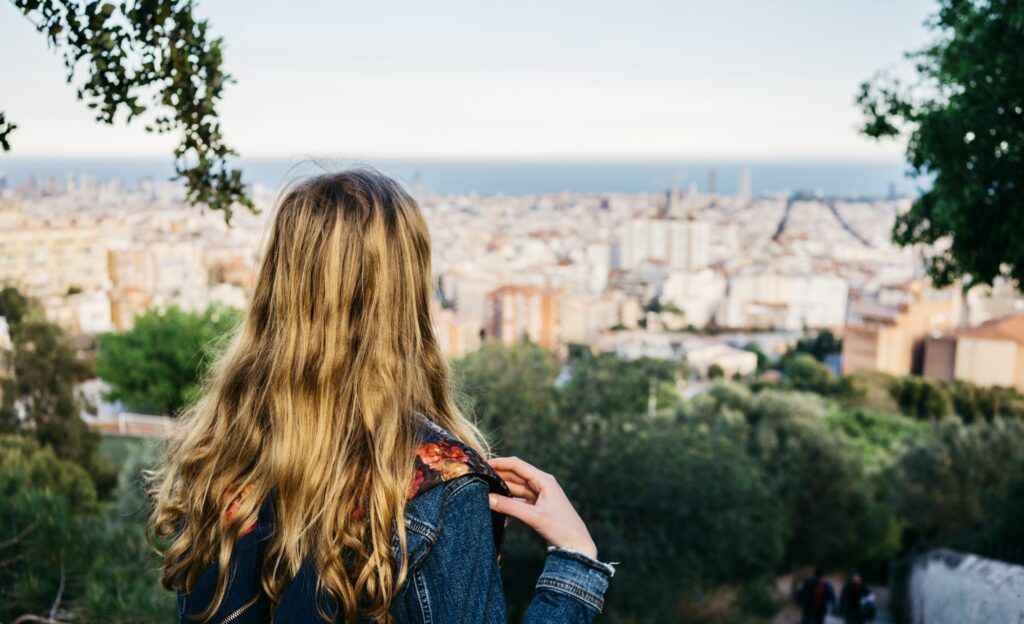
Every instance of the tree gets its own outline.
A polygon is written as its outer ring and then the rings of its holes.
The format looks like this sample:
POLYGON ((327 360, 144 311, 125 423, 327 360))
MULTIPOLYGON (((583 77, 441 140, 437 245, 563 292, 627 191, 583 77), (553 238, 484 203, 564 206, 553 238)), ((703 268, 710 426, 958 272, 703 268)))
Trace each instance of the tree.
POLYGON ((32 436, 41 444, 50 446, 59 458, 72 461, 83 467, 93 479, 101 494, 106 496, 113 486, 116 474, 112 466, 98 455, 99 437, 80 417, 83 412, 92 408, 75 386, 91 376, 91 369, 79 356, 75 348, 61 328, 43 318, 41 311, 34 309, 15 289, 0 290, 0 311, 13 314, 9 317, 13 351, 11 358, 13 376, 0 378, 0 431, 19 432, 32 436))
POLYGON ((861 458, 843 436, 830 430, 826 417, 829 402, 817 395, 788 391, 764 390, 755 394, 742 384, 724 383, 714 387, 705 395, 696 397, 683 411, 684 420, 705 428, 710 432, 730 431, 744 439, 748 450, 768 479, 772 495, 783 507, 787 525, 784 557, 780 562, 780 570, 808 564, 845 565, 891 554, 898 545, 898 531, 880 479, 868 473, 861 458))
POLYGON ((57 458, 50 448, 41 447, 27 436, 0 436, 0 621, 166 622, 175 621, 174 596, 160 587, 157 569, 145 535, 146 497, 139 470, 152 464, 152 452, 147 448, 131 456, 121 476, 113 502, 100 501, 88 475, 79 465, 57 458), (47 617, 55 610, 58 617, 52 620, 47 617), (33 614, 37 619, 20 619, 33 614))
POLYGON ((745 439, 727 428, 708 432, 698 423, 677 422, 669 417, 638 421, 613 417, 602 420, 602 426, 588 429, 572 446, 572 467, 559 475, 607 560, 632 562, 616 571, 617 590, 608 595, 608 610, 618 616, 617 621, 674 622, 684 590, 704 591, 720 585, 753 582, 772 574, 780 565, 788 532, 788 519, 770 479, 746 449, 745 439))
POLYGON ((794 388, 800 390, 805 390, 827 395, 836 392, 838 388, 837 381, 831 370, 809 353, 797 353, 788 358, 784 366, 784 372, 794 388))
POLYGON ((927 433, 927 424, 903 415, 883 412, 862 408, 840 408, 829 413, 827 417, 829 428, 841 434, 851 449, 856 452, 868 473, 880 474, 892 466, 902 455, 908 447, 927 433))
POLYGON ((187 312, 173 306, 165 310, 151 310, 137 317, 133 329, 127 332, 105 334, 99 337, 99 353, 96 365, 96 374, 112 386, 107 398, 122 401, 131 408, 151 413, 175 414, 194 398, 202 378, 223 340, 240 321, 242 315, 235 309, 213 306, 202 312, 187 312))
MULTIPOLYGON (((231 168, 228 161, 235 153, 224 141, 216 108, 231 77, 222 70, 222 38, 210 36, 208 21, 195 17, 193 0, 125 0, 121 2, 84 2, 80 0, 12 0, 15 4, 45 37, 51 46, 62 53, 70 82, 78 82, 77 96, 96 112, 97 121, 111 125, 121 117, 128 123, 153 108, 157 114, 146 126, 146 131, 164 133, 180 130, 182 138, 174 153, 176 174, 185 181, 188 200, 221 211, 229 222, 236 203, 255 211, 255 205, 247 195, 240 170, 231 168)), ((0 151, 11 150, 9 137, 17 127, 0 112, 0 151)))
POLYGON ((484 431, 502 454, 521 454, 525 457, 537 457, 531 453, 551 448, 557 440, 553 437, 560 428, 557 415, 558 397, 554 384, 560 370, 557 360, 546 350, 533 343, 523 342, 508 346, 497 343, 491 343, 455 362, 453 366, 457 388, 464 393, 460 398, 466 411, 475 415, 484 431))
POLYGON ((826 357, 832 354, 841 352, 842 348, 842 340, 835 337, 833 333, 827 330, 824 330, 819 332, 812 337, 807 337, 799 339, 796 345, 784 354, 781 364, 784 366, 788 359, 794 355, 803 353, 811 355, 820 361, 825 361, 826 357))
POLYGON ((724 370, 720 364, 714 363, 709 366, 707 372, 707 378, 712 380, 715 379, 722 379, 725 375, 724 370))
POLYGON ((1012 494, 1020 490, 1020 468, 1024 466, 1024 423, 1013 421, 978 422, 967 426, 954 419, 939 424, 934 435, 923 437, 904 454, 896 468, 893 497, 899 514, 916 535, 932 544, 968 548, 976 547, 1001 526, 998 510, 1010 510, 1012 494))
POLYGON ((615 414, 636 416, 646 414, 651 405, 652 393, 657 409, 672 408, 679 400, 674 384, 679 365, 671 361, 648 358, 628 360, 614 353, 601 353, 594 355, 588 351, 569 362, 569 377, 560 388, 560 410, 563 416, 578 422, 584 415, 595 415, 605 417, 615 414))
POLYGON ((957 380, 944 386, 952 398, 954 412, 967 423, 984 420, 991 420, 995 418, 1024 418, 1024 396, 1014 388, 1006 387, 981 387, 969 382, 957 380))
POLYGON ((768 369, 769 365, 769 359, 768 357, 756 342, 749 342, 742 348, 745 350, 754 353, 757 359, 757 365, 756 372, 759 374, 768 369))
POLYGON ((75 530, 77 516, 97 510, 97 496, 91 479, 80 466, 57 458, 51 449, 40 448, 38 444, 25 436, 0 436, 0 560, 5 564, 0 566, 0 619, 10 621, 26 612, 35 612, 49 607, 63 591, 61 577, 66 577, 67 555, 80 542, 75 530))
POLYGON ((891 389, 892 395, 898 404, 901 412, 909 416, 923 420, 939 420, 951 415, 953 411, 953 404, 949 394, 938 381, 911 376, 906 376, 896 381, 891 389))
POLYGON ((901 245, 928 244, 928 270, 935 283, 943 287, 962 277, 972 283, 990 283, 1002 275, 1024 285, 1024 185, 1024 39, 1024 6, 1017 0, 940 0, 939 10, 929 24, 937 38, 929 47, 907 56, 914 61, 915 77, 907 82, 882 73, 862 85, 857 101, 866 118, 861 132, 875 138, 904 136, 907 140, 906 156, 914 172, 931 178, 931 188, 923 192, 908 211, 898 216, 893 231, 894 240, 901 245))
POLYGON ((0 290, 0 315, 6 319, 10 327, 19 324, 29 310, 29 302, 15 287, 8 286, 0 290))

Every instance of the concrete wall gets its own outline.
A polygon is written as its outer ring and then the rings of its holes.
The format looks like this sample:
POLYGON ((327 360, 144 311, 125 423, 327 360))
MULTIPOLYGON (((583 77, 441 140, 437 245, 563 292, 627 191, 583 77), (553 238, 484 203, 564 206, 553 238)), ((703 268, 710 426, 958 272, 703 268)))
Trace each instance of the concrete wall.
POLYGON ((912 624, 1024 624, 1024 568, 947 550, 937 550, 917 558, 910 573, 909 593, 912 624))
POLYGON ((959 338, 956 353, 955 378, 966 380, 982 386, 1011 386, 1015 385, 1017 351, 1018 345, 1015 341, 965 337, 959 338))

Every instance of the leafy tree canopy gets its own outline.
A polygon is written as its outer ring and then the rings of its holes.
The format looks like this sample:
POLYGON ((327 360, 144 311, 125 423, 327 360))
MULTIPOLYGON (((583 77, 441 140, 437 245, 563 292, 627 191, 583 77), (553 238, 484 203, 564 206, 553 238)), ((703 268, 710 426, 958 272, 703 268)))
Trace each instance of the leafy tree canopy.
POLYGON ((132 409, 153 413, 175 414, 195 397, 202 379, 224 337, 237 325, 241 317, 237 310, 213 306, 202 312, 186 312, 174 306, 163 311, 152 310, 136 318, 133 330, 101 335, 96 374, 112 386, 107 398, 122 401, 132 409))
POLYGON ((927 175, 933 183, 894 224, 894 240, 901 245, 933 244, 927 261, 930 274, 937 285, 948 285, 963 277, 974 283, 989 283, 1003 275, 1024 285, 1024 53, 1024 5, 1018 0, 941 0, 939 9, 929 25, 937 37, 932 45, 908 56, 914 63, 914 76, 910 81, 883 73, 862 85, 857 101, 866 118, 861 132, 873 138, 906 136, 906 156, 915 173, 927 175))
MULTIPOLYGON (((954 418, 938 425, 933 435, 923 437, 904 454, 896 467, 893 483, 895 505, 916 535, 932 543, 970 549, 1009 522, 1000 522, 1000 510, 1013 510, 1020 516, 1021 505, 1011 497, 1022 490, 1021 469, 1024 465, 1024 425, 1019 421, 980 422, 966 426, 954 418)), ((1013 540, 1018 541, 1020 537, 1018 524, 1013 540)))
MULTIPOLYGON (((77 96, 96 112, 97 121, 112 125, 121 114, 128 123, 152 108, 157 113, 145 130, 160 133, 181 130, 181 141, 174 152, 176 174, 185 181, 188 200, 221 211, 229 222, 235 204, 256 210, 246 192, 241 173, 227 162, 235 153, 224 141, 216 108, 231 77, 222 70, 222 38, 210 36, 208 22, 196 17, 192 0, 123 0, 116 2, 69 0, 11 0, 63 56, 70 82, 78 82, 77 96)), ((9 136, 17 127, 0 112, 0 151, 11 150, 9 136)))
POLYGON ((89 476, 79 465, 58 458, 50 448, 40 446, 28 436, 0 436, 0 621, 68 622, 174 622, 174 596, 160 587, 158 570, 145 536, 146 494, 140 480, 140 470, 152 464, 152 450, 144 449, 132 454, 120 479, 112 503, 99 501, 89 476))
POLYGON ((102 495, 107 495, 113 486, 116 474, 112 466, 98 455, 99 435, 82 420, 81 414, 93 408, 75 386, 93 375, 90 366, 79 355, 73 344, 61 328, 45 319, 41 311, 12 288, 5 288, 0 293, 0 314, 10 319, 10 330, 13 347, 12 352, 4 355, 9 358, 11 374, 0 376, 0 433, 20 432, 33 437, 41 444, 50 446, 59 458, 72 461, 83 467, 92 478, 102 495))

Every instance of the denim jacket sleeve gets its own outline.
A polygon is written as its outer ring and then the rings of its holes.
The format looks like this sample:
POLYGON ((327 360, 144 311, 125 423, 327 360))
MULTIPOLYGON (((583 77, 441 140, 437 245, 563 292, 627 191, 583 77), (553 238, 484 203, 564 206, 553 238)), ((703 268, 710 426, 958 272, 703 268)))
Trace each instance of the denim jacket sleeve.
MULTIPOLYGON (((506 622, 506 609, 492 530, 487 485, 477 478, 461 478, 446 484, 444 505, 436 540, 425 557, 411 569, 404 594, 405 608, 410 620, 439 623, 496 624, 506 622)), ((525 624, 589 624, 603 606, 603 596, 614 569, 575 552, 550 548, 545 566, 536 586, 537 592, 527 611, 525 624)))

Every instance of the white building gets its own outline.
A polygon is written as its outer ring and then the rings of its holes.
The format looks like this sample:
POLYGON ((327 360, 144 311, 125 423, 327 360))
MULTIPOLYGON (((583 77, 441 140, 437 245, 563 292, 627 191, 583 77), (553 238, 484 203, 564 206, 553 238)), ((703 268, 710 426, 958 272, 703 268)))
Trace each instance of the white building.
POLYGON ((694 270, 705 267, 709 264, 711 240, 711 231, 708 223, 692 219, 635 218, 626 221, 622 226, 621 241, 621 267, 632 270, 645 262, 664 262, 673 268, 694 270))
POLYGON ((685 361, 703 377, 707 377, 709 369, 715 365, 720 366, 726 378, 730 378, 737 374, 744 376, 753 374, 757 368, 757 355, 750 351, 735 348, 725 344, 714 342, 694 345, 685 350, 685 361))
POLYGON ((775 273, 758 273, 734 276, 729 281, 728 292, 717 319, 719 324, 730 327, 770 327, 793 330, 804 328, 830 328, 841 327, 845 324, 849 289, 848 283, 842 278, 824 275, 782 275, 775 273))
POLYGON ((696 271, 676 270, 670 272, 662 287, 661 300, 663 304, 670 303, 682 311, 687 323, 699 327, 706 326, 714 317, 725 296, 727 283, 725 277, 709 269, 701 269, 696 271))

